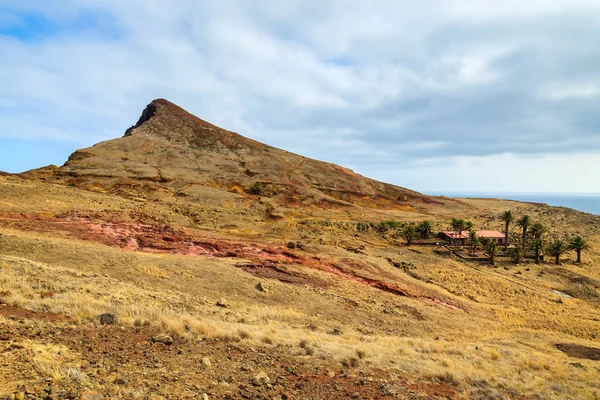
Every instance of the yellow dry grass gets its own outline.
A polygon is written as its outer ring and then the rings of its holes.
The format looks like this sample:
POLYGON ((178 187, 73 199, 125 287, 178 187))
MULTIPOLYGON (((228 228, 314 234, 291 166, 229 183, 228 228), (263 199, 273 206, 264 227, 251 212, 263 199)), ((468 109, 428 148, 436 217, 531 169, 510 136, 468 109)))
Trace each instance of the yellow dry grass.
MULTIPOLYGON (((386 368, 417 377, 456 384, 465 393, 482 381, 491 388, 509 388, 523 394, 534 394, 548 399, 600 397, 599 361, 571 359, 553 347, 557 343, 573 343, 597 347, 600 336, 600 314, 597 299, 562 298, 550 290, 567 288, 572 283, 550 265, 536 266, 532 264, 516 267, 504 261, 499 268, 469 264, 434 254, 435 247, 421 248, 393 247, 372 232, 354 240, 354 231, 345 234, 342 228, 323 227, 324 244, 312 244, 314 253, 367 261, 375 272, 384 271, 386 279, 413 286, 426 293, 432 293, 461 305, 465 311, 444 308, 426 299, 405 298, 299 266, 288 267, 333 284, 329 288, 289 285, 268 279, 268 294, 256 290, 256 283, 265 281, 234 267, 241 260, 135 253, 59 236, 2 228, 0 242, 0 292, 11 292, 3 297, 8 304, 35 310, 69 315, 79 324, 95 324, 97 315, 107 312, 115 313, 120 324, 131 326, 150 324, 171 333, 195 340, 208 338, 284 348, 296 356, 333 359, 343 362, 386 368), (354 244, 375 243, 359 256, 328 244, 346 242, 354 244), (385 260, 389 257, 415 266, 407 272, 393 267, 385 260), (227 308, 216 307, 216 302, 223 297, 229 304, 227 308), (357 304, 353 307, 347 306, 350 300, 357 304), (340 334, 331 334, 337 327, 340 334)), ((24 344, 24 351, 31 351, 37 371, 53 379, 84 379, 78 372, 77 357, 65 350, 32 343, 24 344)), ((82 207, 71 202, 71 193, 65 188, 57 187, 50 191, 46 201, 32 200, 29 211, 51 213, 82 207)), ((593 248, 585 256, 583 265, 565 264, 563 268, 574 274, 599 281, 597 236, 588 231, 593 248)), ((85 192, 83 208, 87 210, 126 210, 132 206, 118 198, 85 192)), ((19 198, 31 197, 38 188, 33 184, 10 181, 17 199, 0 198, 0 210, 19 210, 19 198)), ((140 204, 145 211, 177 222, 180 216, 169 212, 172 208, 140 204)), ((273 224, 264 233, 289 232, 288 226, 273 224)), ((500 208, 504 205, 488 201, 486 206, 500 208)), ((0 384, 18 381, 16 374, 0 384)), ((12 322, 0 318, 0 324, 12 322)))

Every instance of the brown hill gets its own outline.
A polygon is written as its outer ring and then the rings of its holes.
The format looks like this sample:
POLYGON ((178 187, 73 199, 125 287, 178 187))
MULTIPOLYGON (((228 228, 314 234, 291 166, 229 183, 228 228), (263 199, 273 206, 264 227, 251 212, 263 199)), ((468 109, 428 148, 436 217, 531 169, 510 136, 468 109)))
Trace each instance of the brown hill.
MULTIPOLYGON (((344 167, 303 157, 250 139, 206 122, 164 99, 153 100, 146 108, 137 123, 126 131, 124 137, 100 143, 73 153, 63 167, 51 171, 50 175, 80 187, 102 190, 126 190, 162 193, 167 192, 204 200, 207 187, 234 193, 238 196, 249 197, 257 196, 272 198, 266 202, 274 206, 296 205, 325 207, 354 206, 402 210, 412 210, 426 204, 442 204, 440 201, 407 189, 366 178, 344 167)), ((43 171, 36 171, 37 176, 44 175, 43 171)))

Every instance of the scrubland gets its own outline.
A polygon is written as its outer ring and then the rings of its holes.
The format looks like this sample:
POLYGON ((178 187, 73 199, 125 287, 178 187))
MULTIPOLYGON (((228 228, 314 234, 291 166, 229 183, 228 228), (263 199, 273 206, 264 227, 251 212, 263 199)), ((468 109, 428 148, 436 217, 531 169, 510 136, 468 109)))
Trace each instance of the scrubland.
POLYGON ((597 348, 600 337, 600 252, 599 217, 540 205, 494 200, 465 200, 461 211, 482 228, 501 229, 495 216, 504 208, 527 214, 551 227, 551 235, 583 234, 592 245, 577 266, 572 255, 566 255, 561 266, 545 263, 536 266, 529 258, 517 266, 501 256, 497 267, 460 260, 437 245, 405 245, 389 234, 356 231, 357 222, 390 219, 413 221, 428 219, 441 229, 447 225, 449 210, 394 211, 386 213, 367 209, 307 210, 268 222, 250 205, 199 207, 168 196, 158 202, 0 176, 0 330, 3 359, 0 363, 0 396, 38 396, 48 385, 63 394, 141 397, 209 396, 215 398, 249 396, 287 398, 342 398, 358 394, 358 398, 522 398, 551 399, 600 397, 600 360, 569 355, 556 347, 565 344, 597 348), (166 247, 131 250, 74 234, 62 226, 86 220, 101 224, 144 223, 183 232, 190 238, 212 240, 215 246, 245 243, 246 251, 216 256, 173 253, 166 247), (100 360, 103 341, 124 358, 100 360), (116 324, 101 325, 99 315, 114 314, 116 324), (264 385, 253 380, 259 372, 266 372, 271 382, 264 385), (173 346, 152 341, 162 333, 171 337, 173 346), (339 386, 337 390, 325 386, 324 379, 339 386), (362 386, 343 379, 365 380, 362 386), (188 355, 182 360, 171 347, 188 355), (309 383, 297 386, 298 375, 309 383), (207 356, 214 366, 201 364, 207 356), (89 344, 85 337, 102 338, 89 344), (395 268, 390 259, 406 266, 395 268))

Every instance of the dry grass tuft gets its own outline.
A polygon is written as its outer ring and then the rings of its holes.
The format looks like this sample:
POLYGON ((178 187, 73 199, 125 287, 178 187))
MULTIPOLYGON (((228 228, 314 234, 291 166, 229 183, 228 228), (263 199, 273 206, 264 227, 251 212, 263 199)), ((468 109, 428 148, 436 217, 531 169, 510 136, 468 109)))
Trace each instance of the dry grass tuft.
POLYGON ((139 266, 139 265, 134 268, 137 272, 141 273, 150 277, 160 278, 163 279, 167 279, 171 277, 170 273, 160 268, 155 266, 147 265, 139 266))

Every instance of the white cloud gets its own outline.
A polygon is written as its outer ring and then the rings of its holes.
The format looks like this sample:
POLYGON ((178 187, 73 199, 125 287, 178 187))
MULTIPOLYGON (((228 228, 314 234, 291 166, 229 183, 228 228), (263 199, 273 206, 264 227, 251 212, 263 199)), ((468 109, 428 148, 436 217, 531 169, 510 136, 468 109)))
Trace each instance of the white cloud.
POLYGON ((551 100, 562 101, 574 99, 584 99, 596 97, 600 95, 600 84, 596 83, 552 83, 545 86, 542 90, 542 96, 543 96, 551 100))
MULTIPOLYGON (((0 2, 0 26, 13 24, 20 14, 41 13, 54 26, 53 33, 32 41, 0 33, 0 54, 6 55, 0 66, 0 137, 64 140, 88 145, 118 136, 136 120, 143 106, 152 99, 161 96, 218 125, 289 150, 351 166, 377 176, 397 169, 424 177, 414 184, 437 185, 439 181, 426 165, 440 159, 446 167, 462 169, 461 158, 477 165, 506 153, 556 153, 554 161, 568 162, 569 156, 583 150, 600 152, 597 141, 600 74, 595 67, 600 61, 592 39, 600 34, 593 17, 600 11, 600 3, 592 1, 529 1, 503 0, 498 2, 429 0, 418 2, 387 0, 276 1, 272 0, 193 1, 181 0, 176 5, 159 0, 76 0, 0 2)), ((517 174, 510 180, 496 185, 528 185, 526 178, 517 174)), ((396 174, 388 179, 403 184, 396 174)), ((476 179, 472 184, 486 186, 476 179)))
POLYGON ((600 171, 598 167, 600 152, 595 153, 580 153, 564 155, 552 154, 526 157, 513 154, 502 154, 485 157, 456 157, 433 160, 410 169, 395 169, 393 165, 381 165, 376 168, 358 170, 383 181, 394 182, 426 193, 445 192, 486 192, 490 193, 511 192, 596 193, 600 193, 600 171))

